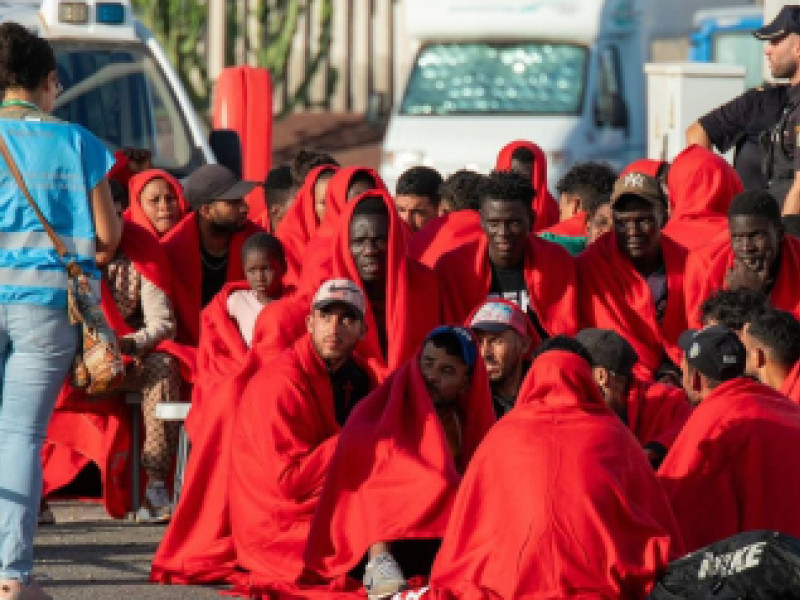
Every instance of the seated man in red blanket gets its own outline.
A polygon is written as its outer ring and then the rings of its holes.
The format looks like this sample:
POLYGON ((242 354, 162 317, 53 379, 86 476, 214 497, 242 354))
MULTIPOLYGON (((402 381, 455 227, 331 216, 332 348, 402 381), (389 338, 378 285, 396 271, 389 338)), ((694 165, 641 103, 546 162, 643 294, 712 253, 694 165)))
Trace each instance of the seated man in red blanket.
POLYGON ((535 216, 530 207, 530 199, 533 192, 529 181, 516 173, 496 171, 483 179, 478 189, 480 204, 480 219, 484 234, 475 241, 466 244, 442 256, 435 268, 441 282, 446 321, 463 323, 472 312, 489 297, 502 297, 515 303, 528 315, 541 339, 563 333, 572 335, 577 332, 575 263, 567 251, 557 245, 530 234, 535 216))
POLYGON ((559 337, 545 341, 525 380, 515 408, 489 432, 470 463, 456 497, 448 526, 431 574, 429 598, 440 600, 492 600, 589 598, 642 600, 670 561, 681 555, 682 547, 675 520, 666 497, 646 459, 631 434, 605 404, 593 380, 590 365, 591 358, 576 340, 559 337))
POLYGON ((209 164, 195 170, 186 182, 185 197, 195 211, 189 214, 161 240, 174 273, 174 296, 178 327, 176 342, 196 347, 199 341, 200 312, 222 288, 225 283, 244 279, 241 258, 241 249, 245 239, 260 229, 247 220, 248 206, 243 197, 257 184, 240 180, 233 172, 221 165, 209 164))
POLYGON ((632 172, 618 179, 612 192, 613 232, 600 238, 576 259, 580 289, 578 304, 580 321, 584 327, 595 327, 614 330, 625 338, 634 348, 639 358, 637 373, 644 377, 668 377, 667 372, 675 373, 680 359, 677 338, 686 327, 683 297, 683 273, 687 254, 686 249, 659 233, 666 219, 666 201, 660 183, 654 178, 642 173, 632 172))
POLYGON ((728 232, 706 247, 693 253, 687 264, 685 279, 685 301, 689 325, 696 328, 700 323, 700 307, 707 298, 720 289, 747 288, 762 292, 773 307, 788 311, 800 319, 800 289, 797 285, 797 274, 800 270, 800 239, 785 234, 779 205, 772 195, 763 190, 750 190, 737 195, 730 204, 728 212, 728 232))
POLYGON ((581 331, 575 338, 587 349, 593 360, 593 375, 608 406, 630 429, 642 445, 647 456, 654 468, 659 466, 671 445, 691 413, 691 406, 683 389, 667 384, 646 382, 634 376, 633 368, 638 360, 634 348, 615 331, 589 328, 581 331))
POLYGON ((308 333, 252 377, 246 388, 237 414, 231 449, 229 491, 231 525, 239 565, 250 572, 250 585, 254 588, 294 582, 301 572, 303 554, 310 525, 339 435, 351 412, 372 387, 372 375, 352 352, 365 332, 364 317, 366 306, 364 294, 354 282, 343 278, 325 281, 313 298, 311 314, 307 318, 308 333))
POLYGON ((680 345, 684 353, 683 368, 684 386, 695 408, 657 472, 675 512, 687 551, 692 551, 741 532, 762 529, 774 530, 800 537, 800 513, 797 509, 797 500, 800 496, 800 463, 796 459, 796 450, 800 444, 800 407, 778 391, 744 376, 746 363, 746 350, 735 333, 719 325, 699 330, 689 330, 681 336, 680 345))
POLYGON ((800 400, 797 387, 797 375, 800 358, 800 323, 792 314, 773 308, 767 308, 759 312, 751 314, 750 319, 744 327, 741 338, 747 350, 746 373, 773 388, 780 391, 799 404, 800 400))
POLYGON ((337 449, 330 466, 306 547, 306 573, 308 581, 345 582, 349 573, 368 557, 363 578, 369 597, 376 598, 398 591, 404 582, 404 572, 408 575, 428 574, 437 539, 442 537, 449 514, 449 509, 463 472, 478 444, 495 421, 485 369, 469 331, 461 327, 441 326, 432 331, 415 357, 403 365, 359 405, 341 432, 337 449))

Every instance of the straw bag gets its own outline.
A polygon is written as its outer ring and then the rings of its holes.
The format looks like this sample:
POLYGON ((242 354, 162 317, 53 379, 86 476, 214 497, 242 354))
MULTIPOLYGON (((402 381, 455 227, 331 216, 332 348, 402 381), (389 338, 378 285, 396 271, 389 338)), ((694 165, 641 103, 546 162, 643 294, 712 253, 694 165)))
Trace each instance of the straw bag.
POLYGON ((94 292, 86 275, 74 259, 68 258, 67 248, 48 222, 31 196, 1 134, 0 137, 0 152, 19 187, 37 216, 61 259, 65 263, 68 276, 68 314, 72 324, 81 324, 80 345, 72 369, 71 382, 74 387, 84 390, 88 395, 99 395, 111 392, 118 388, 124 380, 125 369, 116 335, 107 322, 101 308, 99 295, 94 292))

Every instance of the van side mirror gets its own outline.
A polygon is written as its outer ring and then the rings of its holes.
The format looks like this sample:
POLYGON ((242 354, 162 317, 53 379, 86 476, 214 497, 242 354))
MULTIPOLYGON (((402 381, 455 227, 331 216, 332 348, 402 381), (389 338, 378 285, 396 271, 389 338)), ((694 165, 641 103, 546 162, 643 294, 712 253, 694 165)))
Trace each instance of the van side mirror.
POLYGON ((605 126, 613 128, 621 128, 627 130, 629 125, 627 106, 621 95, 615 92, 612 92, 598 97, 595 103, 594 110, 594 118, 597 126, 605 126))
POLYGON ((210 135, 209 142, 213 153, 218 163, 232 170, 238 177, 242 178, 243 167, 241 143, 239 135, 235 130, 227 129, 214 129, 210 135))

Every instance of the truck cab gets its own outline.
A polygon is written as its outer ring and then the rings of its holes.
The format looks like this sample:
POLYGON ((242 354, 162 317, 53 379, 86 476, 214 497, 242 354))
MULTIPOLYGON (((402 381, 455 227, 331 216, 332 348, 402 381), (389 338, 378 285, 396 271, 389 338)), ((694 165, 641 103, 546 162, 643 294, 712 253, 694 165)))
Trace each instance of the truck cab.
POLYGON ((112 152, 125 147, 148 148, 152 153, 154 166, 168 171, 179 177, 185 177, 199 165, 216 161, 207 140, 207 134, 165 52, 148 29, 134 17, 129 0, 110 1, 0 0, 0 21, 16 21, 49 41, 55 53, 59 80, 64 90, 57 99, 53 115, 59 118, 83 125, 103 141, 112 152))

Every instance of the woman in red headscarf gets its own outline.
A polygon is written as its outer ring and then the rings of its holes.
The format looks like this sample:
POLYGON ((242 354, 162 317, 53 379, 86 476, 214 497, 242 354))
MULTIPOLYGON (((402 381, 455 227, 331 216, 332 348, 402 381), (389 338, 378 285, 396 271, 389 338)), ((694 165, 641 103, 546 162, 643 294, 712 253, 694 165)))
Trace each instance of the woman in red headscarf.
POLYGON ((179 182, 167 172, 159 169, 150 169, 133 176, 129 182, 129 206, 123 215, 126 220, 131 221, 143 227, 159 238, 171 230, 190 210, 188 205, 183 195, 183 189, 179 182))
POLYGON ((496 170, 512 170, 530 178, 535 194, 532 204, 535 217, 532 231, 535 233, 548 228, 559 222, 560 215, 557 201, 550 192, 547 186, 547 162, 545 154, 539 146, 532 142, 524 140, 517 140, 505 146, 498 155, 496 163, 496 170))

